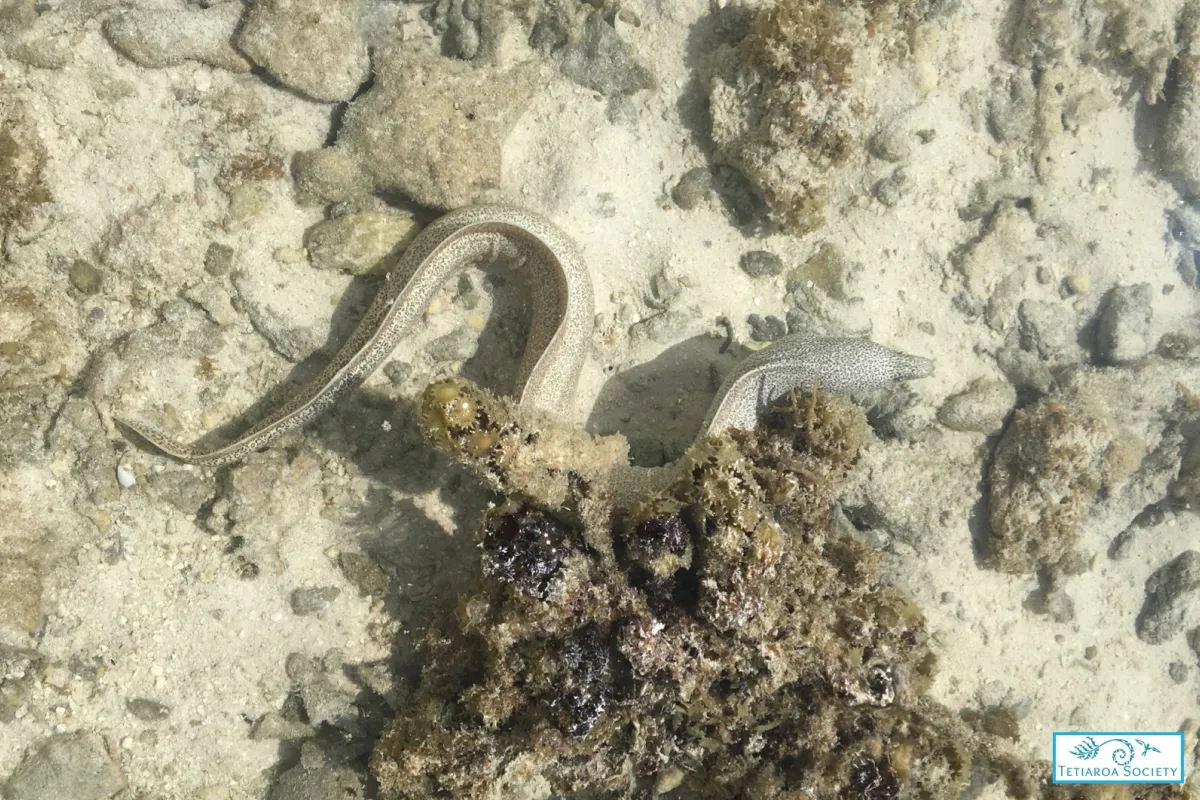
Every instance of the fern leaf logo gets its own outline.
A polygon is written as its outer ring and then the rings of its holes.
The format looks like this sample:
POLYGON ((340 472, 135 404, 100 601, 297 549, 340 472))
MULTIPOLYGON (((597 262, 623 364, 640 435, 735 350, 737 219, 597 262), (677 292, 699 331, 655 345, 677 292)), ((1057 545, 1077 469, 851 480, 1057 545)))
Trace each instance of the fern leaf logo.
POLYGON ((1097 744, 1094 738, 1089 736, 1069 751, 1073 755, 1082 760, 1089 760, 1093 759, 1099 754, 1101 745, 1097 744))

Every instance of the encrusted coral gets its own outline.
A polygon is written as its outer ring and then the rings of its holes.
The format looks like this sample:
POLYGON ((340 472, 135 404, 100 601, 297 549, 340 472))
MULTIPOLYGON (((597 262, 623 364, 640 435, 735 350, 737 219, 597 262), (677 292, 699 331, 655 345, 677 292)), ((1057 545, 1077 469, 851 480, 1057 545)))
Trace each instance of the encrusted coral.
POLYGON ((421 686, 378 743, 371 762, 385 798, 546 796, 598 791, 612 797, 792 797, 804 790, 824 796, 957 798, 987 749, 1004 752, 987 734, 972 732, 950 712, 921 697, 935 669, 920 610, 909 598, 880 583, 877 552, 829 528, 832 502, 871 434, 861 410, 826 395, 792 395, 753 432, 735 431, 692 448, 670 489, 608 514, 594 513, 612 454, 599 447, 561 464, 557 508, 529 499, 528 486, 542 496, 556 458, 543 456, 541 469, 517 473, 510 467, 560 434, 529 426, 507 404, 458 379, 431 386, 420 413, 429 440, 484 473, 510 500, 488 512, 482 529, 482 581, 459 602, 459 630, 431 634, 421 686))

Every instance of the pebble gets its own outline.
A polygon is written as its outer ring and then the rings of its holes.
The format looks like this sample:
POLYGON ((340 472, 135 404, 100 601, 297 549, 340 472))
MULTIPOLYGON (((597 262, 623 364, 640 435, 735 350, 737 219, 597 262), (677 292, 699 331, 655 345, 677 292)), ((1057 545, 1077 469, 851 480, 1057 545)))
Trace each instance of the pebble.
POLYGON ((1147 282, 1130 286, 1116 287, 1109 292, 1099 316, 1096 332, 1096 345, 1099 358, 1108 364, 1124 364, 1144 358, 1151 350, 1150 332, 1152 319, 1151 286, 1147 282))
POLYGON ((207 248, 204 259, 204 269, 211 275, 218 277, 224 275, 229 272, 232 266, 234 255, 234 248, 215 242, 211 242, 207 248))
POLYGON ((870 138, 867 145, 869 153, 877 158, 891 162, 899 162, 907 160, 911 154, 911 146, 908 139, 908 135, 902 125, 892 124, 883 128, 870 138))
POLYGON ((1144 603, 1135 623, 1138 637, 1149 644, 1160 644, 1169 640, 1188 627, 1193 627, 1200 624, 1200 551, 1190 550, 1182 553, 1156 570, 1146 581, 1144 603))
POLYGON ((672 309, 654 315, 629 325, 629 331, 631 342, 637 344, 645 341, 660 342, 666 342, 678 338, 689 322, 695 318, 695 314, 678 311, 672 309))
POLYGON ((976 379, 968 389, 949 398, 938 411, 937 418, 944 426, 957 431, 973 431, 988 434, 996 433, 1001 429, 1007 416, 1016 404, 1017 398, 1016 389, 1006 380, 976 379))
POLYGON ((764 316, 757 314, 750 314, 747 318, 747 322, 751 330, 751 339, 760 342, 773 342, 787 335, 788 327, 784 321, 774 316, 764 316))
POLYGON ((414 368, 410 363, 397 360, 394 360, 387 363, 383 368, 383 372, 393 386, 402 386, 409 378, 413 374, 414 368))
POLYGON ((126 710, 138 719, 144 722, 160 721, 169 717, 171 710, 169 706, 148 698, 132 698, 126 702, 126 710))
POLYGON ((898 168, 888 176, 877 182, 873 189, 873 194, 879 202, 888 207, 894 206, 907 196, 913 187, 913 182, 906 170, 902 168, 898 168))
POLYGON ((1075 274, 1065 277, 1064 285, 1069 295, 1079 296, 1087 294, 1090 290, 1091 284, 1090 279, 1086 275, 1075 274))
POLYGON ((760 278, 777 276, 783 272, 785 264, 779 256, 764 250, 756 250, 744 253, 741 257, 739 263, 742 270, 752 278, 760 278))
POLYGON ((684 210, 693 210, 714 196, 714 179, 710 170, 706 167, 696 167, 686 172, 671 190, 671 198, 677 206, 684 210))
POLYGON ((124 489, 131 489, 136 483, 136 479, 131 467, 126 464, 119 464, 116 469, 116 475, 118 484, 124 489))
POLYGON ((340 588, 332 586, 322 587, 304 587, 296 589, 292 592, 290 599, 290 605, 294 614, 298 616, 307 616, 321 613, 330 608, 333 602, 340 594, 340 588))
POLYGON ((315 731, 313 727, 304 723, 287 719, 282 715, 276 712, 267 712, 255 722, 250 731, 249 737, 253 740, 297 740, 309 738, 315 735, 315 731))
POLYGON ((466 360, 475 351, 478 339, 474 331, 466 326, 462 326, 430 342, 425 348, 430 357, 439 362, 453 362, 466 360))
POLYGON ((77 259, 72 262, 69 272, 69 281, 75 289, 86 295, 95 295, 100 291, 102 283, 102 273, 90 263, 81 259, 77 259))

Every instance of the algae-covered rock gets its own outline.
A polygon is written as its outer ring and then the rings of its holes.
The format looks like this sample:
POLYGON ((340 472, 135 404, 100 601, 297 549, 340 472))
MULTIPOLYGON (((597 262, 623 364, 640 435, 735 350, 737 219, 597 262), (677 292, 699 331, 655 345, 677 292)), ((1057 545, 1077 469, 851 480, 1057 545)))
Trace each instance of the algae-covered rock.
POLYGON ((0 233, 11 223, 28 221, 36 207, 53 199, 43 182, 44 164, 47 156, 44 148, 22 106, 15 102, 0 97, 0 233))
POLYGON ((761 192, 774 219, 794 233, 805 233, 820 227, 830 171, 847 161, 865 136, 871 100, 854 86, 853 75, 858 52, 878 32, 895 28, 901 36, 927 10, 921 1, 828 3, 823 0, 779 0, 762 8, 753 19, 748 33, 737 46, 724 46, 712 55, 708 80, 710 122, 716 160, 739 168, 761 192))
POLYGON ((1108 478, 1114 459, 1120 452, 1120 431, 1113 421, 1081 404, 1044 399, 1030 407, 1015 411, 1014 419, 997 446, 989 477, 990 536, 985 561, 990 567, 1007 573, 1026 574, 1043 567, 1052 567, 1073 551, 1084 516, 1108 478))
MULTIPOLYGON (((588 506, 606 496, 602 470, 574 476, 556 508, 527 500, 529 488, 544 496, 543 473, 508 469, 557 434, 530 424, 503 402, 458 380, 430 386, 423 403, 422 420, 432 442, 475 468, 511 497, 486 515, 482 540, 483 578, 459 603, 459 631, 431 634, 423 683, 378 742, 371 762, 384 798, 411 798, 575 795, 582 792, 641 798, 668 791, 679 797, 739 796, 783 799, 804 785, 826 796, 862 796, 873 787, 888 786, 933 798, 956 798, 969 782, 977 737, 948 711, 921 698, 934 670, 921 612, 912 601, 879 582, 878 554, 828 528, 833 499, 872 434, 861 411, 827 395, 790 397, 756 430, 713 438, 688 453, 673 485, 621 511, 598 515, 588 506)), ((579 450, 566 464, 548 455, 541 460, 567 471, 604 460, 579 450)))

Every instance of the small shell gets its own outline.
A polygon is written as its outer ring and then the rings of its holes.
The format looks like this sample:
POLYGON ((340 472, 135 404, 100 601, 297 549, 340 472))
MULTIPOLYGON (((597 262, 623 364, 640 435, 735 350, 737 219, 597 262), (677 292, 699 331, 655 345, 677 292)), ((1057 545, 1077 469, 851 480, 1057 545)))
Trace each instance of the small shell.
POLYGON ((128 464, 119 464, 116 469, 116 475, 119 485, 124 489, 132 488, 136 483, 136 479, 132 469, 128 464))

